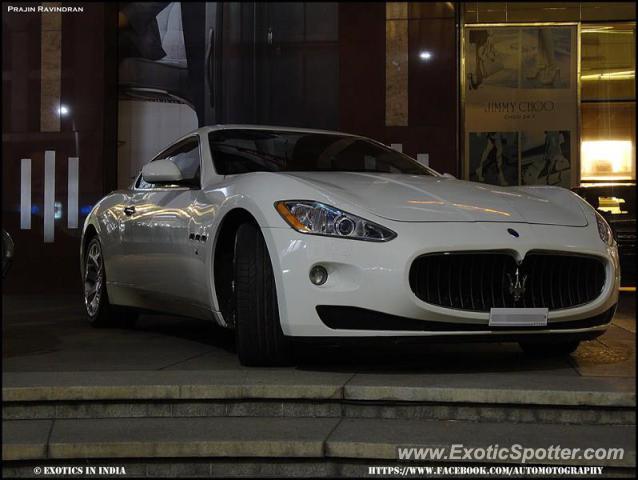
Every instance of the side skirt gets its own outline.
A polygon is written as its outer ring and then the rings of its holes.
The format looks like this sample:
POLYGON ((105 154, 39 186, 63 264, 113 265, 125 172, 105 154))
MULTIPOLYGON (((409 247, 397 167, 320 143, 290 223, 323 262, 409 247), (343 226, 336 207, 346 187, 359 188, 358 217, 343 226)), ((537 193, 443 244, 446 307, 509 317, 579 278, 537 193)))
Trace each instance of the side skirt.
POLYGON ((220 323, 217 314, 207 306, 199 304, 194 304, 188 300, 178 297, 161 294, 137 288, 132 286, 107 282, 107 290, 109 298, 112 304, 120 306, 130 307, 151 313, 161 313, 201 319, 220 323))

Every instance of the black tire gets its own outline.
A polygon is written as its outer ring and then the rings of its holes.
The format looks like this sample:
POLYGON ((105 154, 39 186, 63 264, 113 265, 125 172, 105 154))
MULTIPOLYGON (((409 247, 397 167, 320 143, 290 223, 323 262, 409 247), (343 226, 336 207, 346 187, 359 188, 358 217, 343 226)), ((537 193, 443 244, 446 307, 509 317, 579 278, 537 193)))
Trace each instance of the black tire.
POLYGON ((106 276, 101 244, 98 237, 94 236, 87 245, 84 257, 84 271, 83 280, 85 308, 90 325, 97 328, 110 327, 117 327, 128 326, 134 322, 137 317, 137 312, 131 309, 115 306, 110 303, 106 286, 106 276), (91 257, 96 251, 99 255, 99 265, 91 257), (96 294, 97 296, 97 302, 93 303, 96 294), (89 291, 94 292, 90 295, 89 291))
POLYGON ((580 341, 576 340, 571 341, 549 342, 519 342, 519 345, 525 354, 532 356, 543 357, 565 356, 571 354, 578 348, 580 341))
POLYGON ((246 223, 239 226, 235 239, 234 278, 235 328, 236 346, 240 363, 247 366, 272 366, 289 364, 291 357, 290 341, 283 334, 279 317, 275 282, 271 262, 266 245, 259 227, 252 223, 246 223))

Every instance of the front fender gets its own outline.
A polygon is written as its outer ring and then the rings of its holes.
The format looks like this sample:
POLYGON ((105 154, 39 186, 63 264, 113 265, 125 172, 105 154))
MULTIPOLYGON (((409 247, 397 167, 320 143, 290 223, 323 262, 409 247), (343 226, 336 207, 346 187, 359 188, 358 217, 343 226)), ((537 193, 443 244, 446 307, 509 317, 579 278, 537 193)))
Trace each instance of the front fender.
MULTIPOLYGON (((80 246, 80 271, 82 276, 84 269, 84 262, 85 248, 87 241, 87 233, 91 227, 101 239, 105 238, 107 230, 115 230, 112 228, 108 229, 106 224, 109 220, 109 210, 114 206, 123 202, 124 192, 116 191, 109 194, 104 197, 94 205, 92 209, 85 219, 82 230, 80 246)), ((110 219, 111 227, 115 227, 116 220, 110 219)))

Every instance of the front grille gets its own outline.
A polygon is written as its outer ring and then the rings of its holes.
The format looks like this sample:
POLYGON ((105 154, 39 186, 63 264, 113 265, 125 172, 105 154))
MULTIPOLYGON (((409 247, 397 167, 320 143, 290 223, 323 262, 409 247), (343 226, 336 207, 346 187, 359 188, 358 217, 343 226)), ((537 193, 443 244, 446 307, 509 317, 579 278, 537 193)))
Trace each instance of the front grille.
POLYGON ((424 302, 444 307, 472 311, 488 311, 492 308, 531 308, 543 307, 553 310, 569 308, 588 303, 600 295, 605 281, 605 265, 595 257, 535 252, 530 252, 519 266, 510 254, 503 252, 462 252, 460 253, 430 254, 419 257, 412 264, 409 276, 410 286, 415 295, 424 302), (519 275, 517 284, 516 276, 517 266, 519 275))

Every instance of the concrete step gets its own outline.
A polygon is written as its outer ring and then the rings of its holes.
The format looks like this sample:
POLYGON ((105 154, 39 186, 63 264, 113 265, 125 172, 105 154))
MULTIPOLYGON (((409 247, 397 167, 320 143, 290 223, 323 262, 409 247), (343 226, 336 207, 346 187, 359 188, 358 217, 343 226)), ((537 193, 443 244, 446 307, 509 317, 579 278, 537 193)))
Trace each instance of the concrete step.
POLYGON ((3 407, 3 420, 47 419, 152 418, 224 417, 334 418, 362 418, 436 420, 457 420, 479 422, 609 425, 635 425, 635 410, 630 407, 569 407, 538 405, 508 405, 490 404, 366 401, 343 400, 339 401, 319 401, 276 400, 266 399, 249 401, 238 399, 228 400, 164 401, 160 400, 144 401, 63 401, 41 402, 4 402, 3 407))
MULTIPOLYGON (((530 424, 522 428, 515 424, 448 421, 317 418, 240 417, 236 418, 150 418, 116 419, 18 420, 3 422, 3 462, 29 462, 34 465, 56 461, 105 459, 115 464, 124 459, 143 461, 174 461, 178 459, 216 459, 225 458, 366 460, 371 464, 398 461, 398 447, 413 447, 434 448, 459 444, 466 448, 486 449, 492 445, 508 447, 518 444, 525 448, 537 449, 560 445, 564 448, 579 448, 579 453, 573 458, 528 458, 527 465, 592 465, 616 468, 635 468, 635 426, 567 425, 530 424), (586 449, 623 448, 623 454, 607 460, 580 458, 586 449)), ((521 464, 516 458, 447 458, 443 455, 435 464, 521 464)), ((433 460, 420 460, 431 464, 433 460)))
POLYGON ((3 420, 44 419, 234 417, 335 418, 360 418, 457 420, 481 422, 616 425, 635 425, 635 387, 632 379, 596 377, 587 378, 523 374, 517 375, 467 374, 445 375, 402 375, 344 374, 329 372, 282 371, 277 368, 239 371, 69 372, 53 373, 5 373, 3 377, 3 420))

